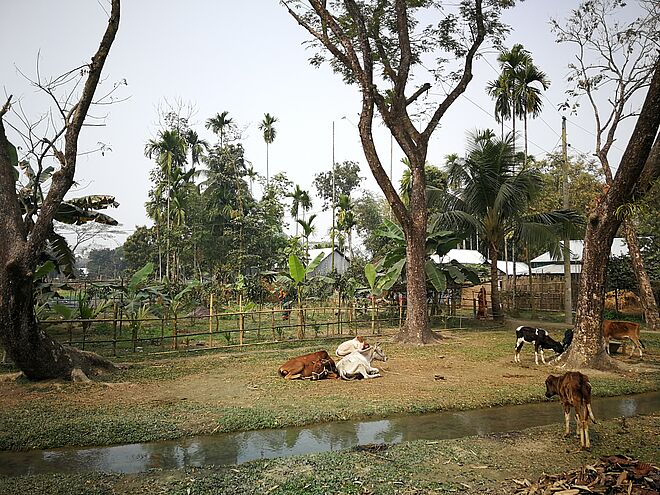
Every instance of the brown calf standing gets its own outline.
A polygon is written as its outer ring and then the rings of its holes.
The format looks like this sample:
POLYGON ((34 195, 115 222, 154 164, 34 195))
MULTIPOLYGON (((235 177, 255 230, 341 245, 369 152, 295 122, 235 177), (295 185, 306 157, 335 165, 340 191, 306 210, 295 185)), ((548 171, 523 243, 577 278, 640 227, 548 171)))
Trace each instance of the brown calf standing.
POLYGON ((642 357, 642 349, 643 345, 639 339, 640 331, 640 327, 639 323, 624 321, 616 321, 604 320, 603 323, 602 328, 606 349, 609 355, 609 340, 612 338, 619 340, 626 338, 630 339, 633 344, 630 355, 632 357, 635 349, 635 345, 639 348, 640 358, 642 357))
POLYGON ((545 381, 546 387, 546 397, 550 398, 555 395, 558 395, 563 407, 565 419, 565 436, 570 435, 570 429, 569 424, 571 407, 575 408, 576 418, 576 426, 577 432, 580 437, 580 443, 582 448, 590 448, 590 443, 588 427, 588 423, 589 419, 596 423, 591 407, 591 386, 587 376, 578 372, 568 372, 560 376, 549 375, 545 381))

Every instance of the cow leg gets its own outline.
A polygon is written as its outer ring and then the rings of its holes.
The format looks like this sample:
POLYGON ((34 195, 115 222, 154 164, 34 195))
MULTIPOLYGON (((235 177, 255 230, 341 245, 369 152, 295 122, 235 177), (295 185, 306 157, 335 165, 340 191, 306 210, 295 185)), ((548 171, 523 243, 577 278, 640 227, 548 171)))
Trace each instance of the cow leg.
POLYGON ((633 354, 635 349, 635 345, 639 350, 640 356, 641 359, 642 357, 642 349, 641 342, 637 339, 632 339, 631 337, 631 341, 633 342, 633 348, 632 348, 630 356, 632 357, 633 354))
POLYGON ((605 341, 605 345, 607 354, 610 355, 609 337, 606 336, 604 339, 605 341))
POLYGON ((291 380, 296 379, 303 377, 301 373, 297 373, 293 374, 294 373, 290 373, 285 376, 286 381, 287 380, 291 380))
POLYGON ((589 432, 588 421, 588 417, 583 423, 584 434, 585 444, 585 448, 589 449, 591 447, 590 443, 589 432))
POLYGON ((570 434, 570 407, 564 406, 565 427, 565 432, 564 436, 569 436, 570 434))
POLYGON ((542 347, 540 351, 541 357, 543 364, 547 364, 544 358, 544 352, 542 347))
POLYGON ((515 349, 515 353, 514 362, 521 363, 519 355, 524 343, 524 339, 520 337, 517 341, 515 349))

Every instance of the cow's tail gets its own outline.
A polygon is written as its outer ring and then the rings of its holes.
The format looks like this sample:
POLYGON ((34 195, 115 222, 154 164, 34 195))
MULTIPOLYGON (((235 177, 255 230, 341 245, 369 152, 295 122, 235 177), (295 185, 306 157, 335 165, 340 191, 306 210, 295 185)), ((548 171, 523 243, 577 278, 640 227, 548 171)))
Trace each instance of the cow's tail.
POLYGON ((643 349, 647 349, 646 348, 642 340, 640 339, 638 339, 638 340, 640 344, 643 349))
POLYGON ((580 389, 583 401, 586 407, 586 411, 585 418, 587 417, 593 421, 593 423, 597 423, 594 416, 591 405, 591 386, 589 381, 587 377, 583 375, 580 385, 580 389))
POLYGON ((287 375, 287 371, 286 373, 281 367, 278 371, 281 377, 285 377, 287 375))
POLYGON ((596 422, 592 409, 592 408, 590 403, 587 403, 587 408, 589 419, 595 424, 597 424, 597 420, 596 422))

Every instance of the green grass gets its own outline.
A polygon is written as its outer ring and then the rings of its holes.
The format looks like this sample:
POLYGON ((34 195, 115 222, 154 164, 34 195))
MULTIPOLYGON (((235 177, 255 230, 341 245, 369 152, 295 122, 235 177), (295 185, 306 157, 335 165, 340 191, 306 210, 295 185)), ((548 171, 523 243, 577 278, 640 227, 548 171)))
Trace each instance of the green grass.
POLYGON ((593 444, 592 451, 577 451, 575 437, 562 438, 557 425, 529 429, 524 431, 440 441, 414 441, 388 446, 375 452, 366 452, 355 449, 286 458, 254 461, 237 466, 206 467, 164 471, 156 469, 149 472, 129 475, 90 473, 67 475, 43 475, 0 478, 0 492, 9 495, 29 493, 68 494, 141 494, 206 495, 217 494, 236 495, 259 494, 279 495, 370 494, 388 495, 403 494, 448 494, 515 493, 518 486, 512 479, 536 480, 543 472, 556 473, 594 463, 599 457, 620 453, 651 463, 658 463, 657 447, 645 439, 660 427, 660 416, 605 421, 591 427, 593 444))
MULTIPOLYGON (((338 420, 384 417, 402 414, 415 414, 448 410, 460 410, 543 401, 544 367, 508 365, 514 354, 510 330, 465 330, 447 332, 448 338, 438 345, 421 347, 386 344, 386 351, 390 358, 389 369, 396 374, 396 363, 423 361, 442 370, 446 363, 473 363, 466 369, 483 369, 483 380, 475 380, 467 387, 454 381, 433 382, 432 374, 405 391, 388 390, 387 376, 372 383, 392 393, 381 395, 375 394, 356 402, 355 394, 361 384, 346 384, 334 387, 332 383, 317 384, 306 381, 289 382, 278 377, 276 370, 284 357, 313 351, 323 348, 330 349, 347 336, 301 342, 291 341, 256 348, 228 349, 221 351, 204 350, 194 354, 143 355, 140 362, 128 362, 128 368, 108 379, 115 382, 129 382, 133 394, 139 397, 141 388, 166 387, 190 376, 202 390, 206 380, 215 377, 214 387, 222 387, 224 376, 230 384, 238 370, 245 375, 239 383, 242 391, 255 386, 255 393, 240 393, 236 400, 231 393, 216 400, 191 400, 173 395, 165 400, 128 402, 84 400, 88 393, 102 394, 103 385, 57 384, 35 384, 24 381, 13 386, 22 388, 26 401, 17 405, 0 405, 0 450, 13 450, 60 447, 70 445, 105 445, 171 439, 200 434, 305 425, 338 420), (501 373, 520 374, 530 377, 513 382, 501 379, 501 373), (488 365, 494 362, 504 363, 495 376, 489 376, 488 365)), ((625 395, 657 390, 660 376, 656 373, 614 375, 598 374, 591 377, 595 396, 625 395)), ((643 333, 642 338, 653 356, 660 347, 660 334, 643 333)), ((454 373, 449 364, 446 373, 454 373)), ((524 356, 529 364, 529 353, 524 356)))

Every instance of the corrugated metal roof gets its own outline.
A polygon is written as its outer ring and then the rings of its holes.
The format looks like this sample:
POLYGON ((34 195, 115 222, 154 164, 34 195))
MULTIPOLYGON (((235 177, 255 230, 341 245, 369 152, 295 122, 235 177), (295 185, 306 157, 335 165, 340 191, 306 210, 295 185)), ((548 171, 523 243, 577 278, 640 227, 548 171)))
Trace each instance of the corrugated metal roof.
MULTIPOLYGON (((310 249, 309 251, 310 261, 314 260, 319 254, 324 253, 324 259, 329 256, 330 256, 332 252, 332 248, 318 248, 316 249, 310 249)), ((348 259, 349 259, 349 256, 345 255, 335 248, 335 253, 348 259)))
MULTIPOLYGON (((571 262, 581 262, 583 257, 584 240, 571 240, 569 246, 571 253, 571 262)), ((611 256, 618 257, 628 254, 628 248, 624 238, 614 238, 611 249, 611 256)), ((531 260, 531 263, 547 263, 555 261, 563 261, 563 257, 560 252, 558 259, 552 258, 549 251, 531 260)))
MULTIPOLYGON (((513 275, 514 262, 508 261, 498 261, 497 266, 498 270, 508 275, 513 275)), ((516 275, 529 275, 529 269, 528 265, 522 262, 516 262, 515 265, 516 275)))
POLYGON ((448 263, 452 261, 456 261, 462 264, 483 264, 488 261, 478 250, 458 249, 452 249, 440 260, 439 256, 435 255, 431 258, 437 262, 448 263))
MULTIPOLYGON (((532 269, 532 274, 555 274, 564 275, 564 268, 563 264, 551 264, 538 267, 532 269)), ((572 274, 581 274, 582 264, 571 264, 571 268, 570 270, 572 274)))

